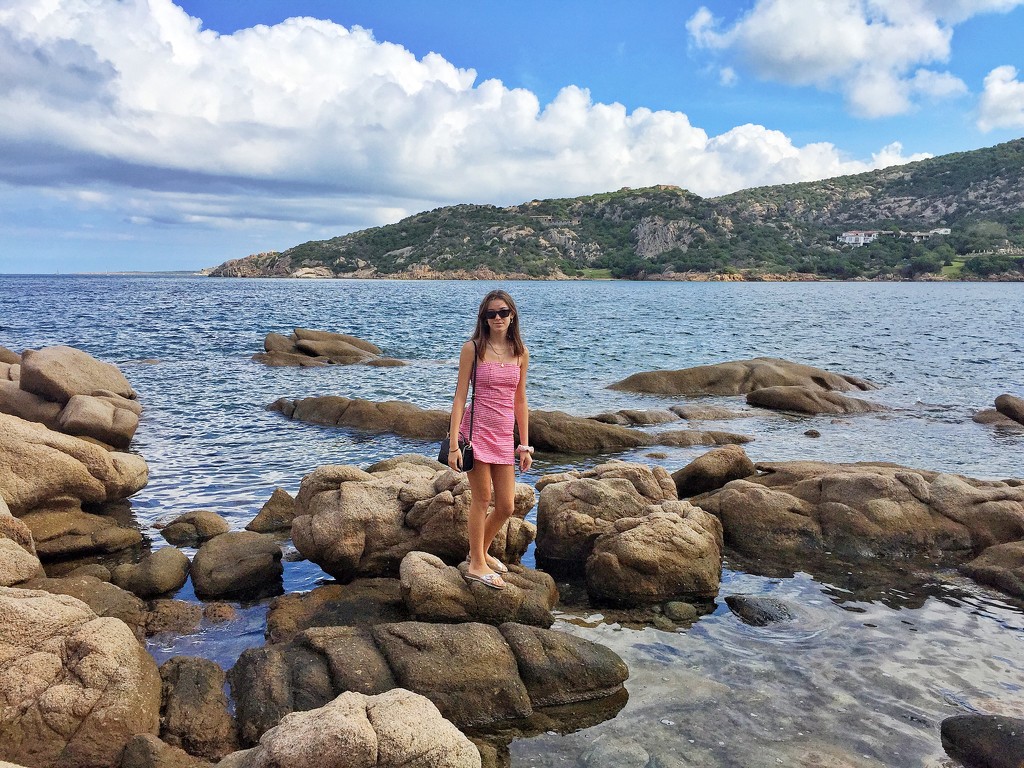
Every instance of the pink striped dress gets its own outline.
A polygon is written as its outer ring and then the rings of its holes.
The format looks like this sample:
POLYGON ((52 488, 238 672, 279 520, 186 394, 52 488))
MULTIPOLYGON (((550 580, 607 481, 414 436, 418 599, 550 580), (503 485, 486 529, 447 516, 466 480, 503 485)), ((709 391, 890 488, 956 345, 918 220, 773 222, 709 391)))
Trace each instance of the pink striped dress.
MULTIPOLYGON (((472 440, 474 460, 491 464, 503 464, 510 465, 515 463, 515 448, 513 432, 515 419, 514 410, 514 401, 520 378, 520 369, 517 362, 503 364, 495 361, 477 361, 476 390, 473 414, 473 427, 472 440)), ((460 435, 469 440, 469 409, 467 409, 460 428, 460 435)))

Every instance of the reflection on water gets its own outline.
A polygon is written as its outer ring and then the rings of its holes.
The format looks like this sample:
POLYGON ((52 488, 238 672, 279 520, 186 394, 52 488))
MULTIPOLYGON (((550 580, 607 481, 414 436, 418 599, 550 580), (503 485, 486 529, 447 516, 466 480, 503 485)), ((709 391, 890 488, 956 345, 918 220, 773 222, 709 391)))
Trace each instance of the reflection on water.
MULTIPOLYGON (((745 448, 753 460, 890 461, 914 467, 994 478, 1020 476, 1024 431, 975 424, 970 416, 1024 381, 1024 336, 1007 332, 1024 312, 1024 292, 1010 284, 844 284, 490 283, 460 282, 231 280, 157 277, 0 277, 0 345, 15 349, 68 343, 121 366, 145 408, 133 448, 150 463, 150 483, 121 514, 131 514, 154 546, 165 546, 153 523, 196 509, 212 509, 241 530, 279 485, 294 494, 303 476, 322 464, 368 464, 403 452, 434 453, 434 443, 294 423, 264 409, 276 399, 333 394, 377 400, 403 399, 428 408, 448 407, 454 386, 456 349, 470 331, 478 298, 493 287, 509 288, 518 301, 531 354, 530 405, 584 415, 627 408, 668 408, 681 400, 606 390, 607 385, 638 371, 677 368, 763 355, 777 356, 868 378, 883 388, 858 395, 895 409, 890 413, 852 417, 798 417, 758 411, 752 418, 664 425, 747 433, 756 439, 745 448), (269 331, 286 332, 296 326, 348 332, 377 343, 387 355, 410 362, 403 368, 340 366, 317 369, 268 368, 249 361, 269 331)), ((560 725, 510 743, 512 766, 941 766, 938 724, 948 715, 972 711, 1024 715, 1022 609, 934 564, 841 564, 820 556, 781 566, 729 559, 721 594, 770 595, 794 605, 797 621, 760 628, 746 626, 719 601, 698 618, 657 630, 629 615, 593 609, 568 589, 559 628, 613 647, 629 663, 628 700, 615 718, 574 732, 560 725)), ((266 601, 242 607, 236 619, 181 638, 154 638, 149 645, 159 662, 175 654, 202 655, 230 668, 244 648, 263 644, 266 601)), ((655 448, 624 452, 616 457, 678 470, 707 448, 655 448)), ((328 579, 317 566, 285 561, 284 590, 307 591, 328 579)), ((541 456, 523 482, 534 483, 543 473, 588 468, 603 458, 541 456)), ((699 403, 747 411, 741 398, 701 398, 699 403)), ((194 600, 188 585, 178 597, 194 600)))

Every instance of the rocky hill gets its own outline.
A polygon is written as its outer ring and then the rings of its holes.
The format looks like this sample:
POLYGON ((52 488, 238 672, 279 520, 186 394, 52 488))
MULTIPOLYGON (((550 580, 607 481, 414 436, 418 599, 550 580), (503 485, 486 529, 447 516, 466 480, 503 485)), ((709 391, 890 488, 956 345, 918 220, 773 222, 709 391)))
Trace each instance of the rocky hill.
POLYGON ((716 276, 752 279, 837 278, 898 278, 922 276, 1017 277, 1024 273, 1024 143, 1023 139, 975 151, 953 154, 878 171, 820 181, 751 189, 707 199, 673 186, 630 189, 578 198, 539 200, 504 208, 486 205, 456 205, 414 215, 394 224, 230 261, 206 272, 215 276, 368 277, 561 277, 601 273, 619 277, 658 279, 716 276), (886 235, 859 248, 836 241, 845 230, 881 230, 886 235))

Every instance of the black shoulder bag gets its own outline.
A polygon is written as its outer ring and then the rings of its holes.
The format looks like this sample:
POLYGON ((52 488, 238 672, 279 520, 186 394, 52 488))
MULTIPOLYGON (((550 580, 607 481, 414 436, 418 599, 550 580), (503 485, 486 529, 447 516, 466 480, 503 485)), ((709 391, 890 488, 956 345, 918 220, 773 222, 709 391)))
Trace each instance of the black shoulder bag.
MULTIPOLYGON (((477 346, 474 340, 474 358, 472 370, 472 394, 469 414, 470 418, 469 441, 465 440, 459 435, 458 440, 458 446, 462 453, 462 471, 467 472, 472 469, 474 463, 472 441, 474 404, 475 406, 475 388, 477 361, 477 346)), ((450 436, 443 439, 439 450, 438 461, 447 466, 450 449, 450 436)))

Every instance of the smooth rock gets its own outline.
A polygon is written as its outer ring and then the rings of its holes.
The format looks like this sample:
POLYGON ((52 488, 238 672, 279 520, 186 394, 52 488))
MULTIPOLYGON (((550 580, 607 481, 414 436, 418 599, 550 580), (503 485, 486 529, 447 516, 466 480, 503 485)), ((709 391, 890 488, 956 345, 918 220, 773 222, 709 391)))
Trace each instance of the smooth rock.
POLYGON ((626 409, 615 412, 602 413, 588 418, 602 423, 629 426, 654 425, 679 421, 681 417, 670 410, 653 409, 641 410, 626 409))
POLYGON ((5 347, 0 346, 0 363, 3 363, 11 365, 18 365, 21 361, 21 356, 17 353, 5 347))
POLYGON ((473 743, 439 713, 438 708, 426 698, 406 690, 396 689, 374 696, 346 692, 318 709, 290 714, 263 736, 258 747, 248 752, 243 762, 231 768, 268 768, 284 766, 297 768, 481 768, 480 755, 473 743))
POLYGON ((582 472, 576 471, 542 477, 537 486, 540 491, 538 513, 537 554, 548 560, 555 561, 572 570, 582 570, 598 536, 614 530, 614 522, 619 519, 642 517, 647 514, 648 507, 677 498, 675 485, 667 471, 662 468, 622 462, 610 462, 582 472))
POLYGON ((115 567, 111 573, 111 581, 118 586, 131 592, 142 598, 150 598, 176 591, 184 585, 188 577, 190 565, 188 557, 181 551, 172 547, 164 547, 142 558, 138 563, 130 564, 126 563, 115 567))
POLYGON ((1024 398, 1017 397, 1009 394, 1002 394, 995 399, 995 406, 997 411, 1007 417, 1020 424, 1024 424, 1024 398))
POLYGON ((126 403, 134 402, 123 398, 109 397, 97 397, 89 395, 73 395, 59 415, 59 426, 61 431, 67 434, 90 437, 119 449, 124 449, 129 446, 139 424, 139 417, 132 407, 119 407, 118 399, 126 403))
POLYGON ((721 407, 711 406, 677 405, 668 409, 683 419, 694 421, 710 421, 753 417, 754 413, 750 411, 736 411, 721 407))
MULTIPOLYGON (((468 550, 467 527, 471 495, 468 478, 422 456, 402 458, 370 473, 353 466, 322 466, 304 478, 296 499, 297 514, 292 527, 292 538, 299 552, 342 582, 358 576, 397 575, 402 558, 412 550, 426 551, 455 563, 462 560, 468 550)), ((507 563, 516 563, 533 539, 536 531, 523 519, 534 504, 534 491, 526 484, 516 484, 513 515, 498 533, 491 552, 507 563)))
POLYGON ((183 749, 189 754, 215 761, 236 750, 238 743, 234 721, 228 711, 228 702, 225 690, 226 674, 215 662, 205 659, 177 656, 166 661, 159 669, 162 682, 162 696, 160 737, 166 743, 183 749))
POLYGON ((372 343, 351 335, 333 332, 301 328, 294 328, 293 335, 295 340, 326 341, 339 341, 374 355, 382 355, 382 350, 372 343))
POLYGON ((114 618, 99 618, 88 606, 75 598, 22 589, 0 588, 0 656, 4 661, 0 675, 0 698, 4 703, 0 759, 29 766, 89 766, 111 768, 118 766, 125 746, 137 733, 156 734, 159 726, 160 680, 155 663, 124 623, 114 618))
POLYGON ((58 578, 39 577, 19 585, 24 588, 73 597, 86 604, 97 616, 115 618, 126 624, 139 639, 145 638, 149 620, 147 604, 134 595, 110 583, 102 581, 92 576, 81 575, 58 578))
POLYGON ((296 512, 294 498, 282 488, 276 488, 270 498, 263 506, 253 520, 245 528, 258 533, 268 533, 281 530, 285 530, 290 528, 296 512))
POLYGON ((192 562, 191 575, 196 594, 201 597, 242 596, 262 594, 269 590, 279 589, 283 572, 281 548, 276 542, 257 533, 242 531, 224 533, 205 542, 196 553, 192 562))
POLYGON ((672 599, 713 600, 718 591, 721 575, 722 525, 716 518, 684 501, 667 501, 641 517, 615 520, 612 529, 597 538, 585 569, 588 593, 595 599, 619 604, 656 603, 672 599))
POLYGON ((161 534, 168 542, 176 546, 196 546, 217 536, 230 531, 230 525, 221 517, 212 511, 204 510, 197 510, 176 517, 161 528, 161 534))
POLYGON ((1006 427, 1018 429, 1023 425, 1001 413, 993 408, 980 410, 972 416, 972 421, 982 424, 990 424, 999 427, 1006 427))
POLYGON ((713 449, 671 475, 679 498, 685 498, 720 488, 730 481, 750 476, 756 473, 754 465, 740 446, 731 445, 713 449))
POLYGON ((555 621, 551 611, 558 599, 558 592, 554 581, 548 574, 518 566, 511 566, 509 572, 502 577, 507 586, 504 590, 491 589, 485 585, 468 581, 464 576, 469 567, 464 563, 457 568, 445 564, 441 559, 428 553, 414 551, 405 556, 400 569, 402 598, 411 617, 418 620, 445 622, 477 621, 496 625, 511 622, 548 627, 555 621))
POLYGON ((109 391, 128 399, 135 399, 136 393, 116 366, 101 362, 85 352, 68 346, 55 346, 36 350, 24 350, 21 361, 21 388, 50 400, 64 404, 77 394, 89 395, 99 390, 109 391))
POLYGON ((94 554, 106 554, 132 548, 142 543, 142 534, 135 529, 121 527, 113 518, 72 510, 68 511, 40 511, 23 515, 21 520, 31 531, 40 560, 51 560, 71 558, 94 554))
POLYGON ((775 386, 761 388, 748 393, 745 398, 748 404, 773 410, 792 411, 810 414, 849 414, 877 412, 888 410, 883 406, 856 398, 852 398, 832 391, 826 391, 805 386, 775 386))
POLYGON ((143 459, 133 454, 110 451, 79 438, 63 435, 36 424, 10 415, 0 414, 0 486, 12 513, 20 517, 33 510, 60 509, 80 509, 82 503, 101 504, 128 497, 144 487, 148 481, 148 467, 143 459))
POLYGON ((352 428, 373 432, 387 432, 407 437, 441 440, 448 431, 450 416, 449 412, 441 410, 424 410, 413 404, 402 401, 377 402, 358 398, 348 398, 337 396, 323 396, 293 400, 281 399, 268 406, 268 410, 276 410, 293 419, 310 423, 352 428))
POLYGON ((52 430, 59 431, 62 408, 61 404, 47 400, 35 394, 21 389, 18 382, 0 378, 0 413, 11 415, 32 422, 40 423, 52 430))
POLYGON ((969 714, 950 717, 943 720, 940 728, 942 745, 949 756, 961 762, 967 768, 1021 768, 1024 764, 1024 720, 994 715, 981 715, 969 714))
POLYGON ((759 627, 774 623, 793 620, 795 617, 793 612, 785 602, 772 597, 743 595, 729 595, 725 599, 729 609, 746 624, 759 627))
POLYGON ((9 587, 43 575, 43 566, 36 555, 28 551, 11 538, 1 537, 0 542, 0 586, 9 587))
POLYGON ((755 358, 671 371, 659 371, 638 373, 612 385, 609 389, 668 395, 739 395, 770 386, 801 385, 825 391, 846 391, 875 389, 874 385, 862 379, 776 358, 755 358))

